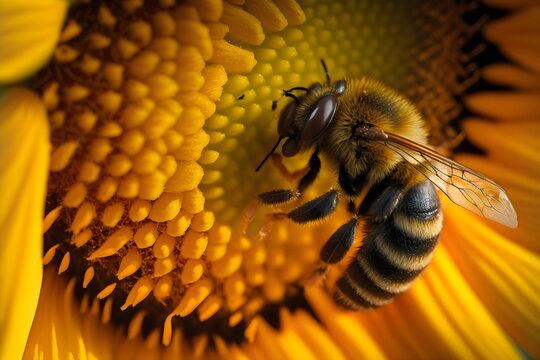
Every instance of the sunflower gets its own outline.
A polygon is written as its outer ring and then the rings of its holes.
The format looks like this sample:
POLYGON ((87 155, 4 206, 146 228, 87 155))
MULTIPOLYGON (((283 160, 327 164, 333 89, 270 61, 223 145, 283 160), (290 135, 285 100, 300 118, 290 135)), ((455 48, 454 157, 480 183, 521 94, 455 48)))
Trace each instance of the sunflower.
MULTIPOLYGON (((540 357, 540 265, 537 222, 540 197, 539 169, 540 59, 538 43, 540 8, 534 1, 487 0, 482 3, 454 2, 239 0, 146 0, 99 1, 36 0, 0 3, 0 178, 3 194, 0 209, 0 227, 2 231, 0 311, 0 358, 73 359, 164 358, 313 359, 379 358, 513 358, 540 357), (274 188, 289 188, 308 158, 302 156, 286 159, 282 173, 269 163, 255 176, 253 171, 275 141, 277 115, 283 107, 282 90, 324 80, 320 59, 324 59, 333 79, 367 75, 381 80, 408 96, 418 106, 430 128, 430 144, 504 186, 519 215, 519 228, 514 231, 474 215, 443 198, 445 225, 433 261, 409 291, 381 309, 354 313, 338 307, 324 286, 306 285, 305 280, 317 268, 319 251, 332 232, 347 219, 340 209, 325 222, 308 227, 267 220, 272 209, 257 206, 254 195, 274 188)), ((333 184, 336 176, 324 170, 304 196, 312 199, 333 184)), ((332 283, 344 266, 334 265, 324 283, 332 283)))

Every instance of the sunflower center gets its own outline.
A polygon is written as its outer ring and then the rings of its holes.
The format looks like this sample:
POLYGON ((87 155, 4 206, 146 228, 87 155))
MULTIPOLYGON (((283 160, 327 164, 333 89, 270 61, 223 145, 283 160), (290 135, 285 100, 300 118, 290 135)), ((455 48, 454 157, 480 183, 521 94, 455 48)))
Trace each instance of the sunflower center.
MULTIPOLYGON (((214 113, 216 101, 227 78, 225 70, 226 61, 214 56, 215 42, 223 41, 222 24, 218 22, 222 12, 222 5, 176 3, 169 0, 145 4, 141 1, 124 1, 116 4, 95 1, 73 7, 52 61, 35 82, 50 113, 53 147, 48 199, 49 218, 59 218, 45 237, 49 247, 45 262, 60 254, 59 272, 75 272, 90 295, 104 300, 103 309, 106 317, 134 318, 136 305, 154 315, 147 323, 162 323, 168 314, 187 317, 206 299, 206 304, 190 321, 201 322, 213 316, 222 307, 223 295, 208 296, 214 291, 213 274, 219 279, 227 278, 238 270, 238 253, 228 250, 231 239, 230 228, 214 224, 214 214, 204 208, 205 198, 198 186, 203 176, 203 165, 216 161, 217 153, 204 150, 211 137, 202 129, 206 119, 214 113)), ((140 318, 133 326, 142 325, 140 318)))
MULTIPOLYGON (((414 99, 429 98, 418 104, 432 125, 432 136, 437 144, 455 135, 444 125, 458 107, 453 95, 461 89, 454 75, 462 71, 459 59, 461 29, 454 23, 464 9, 440 2, 410 6, 396 2, 306 2, 301 10, 294 1, 280 1, 280 5, 263 11, 250 1, 241 6, 232 3, 164 0, 156 1, 128 0, 112 3, 97 0, 73 6, 52 62, 34 81, 50 114, 52 147, 46 224, 54 223, 46 234, 45 264, 55 259, 60 271, 78 277, 83 289, 82 308, 89 308, 91 300, 102 307, 103 319, 129 323, 129 332, 163 327, 163 343, 169 344, 174 328, 185 329, 188 336, 217 333, 228 340, 252 334, 258 314, 276 313, 276 305, 301 294, 303 281, 317 268, 319 249, 336 227, 325 223, 308 229, 276 221, 271 232, 263 228, 264 218, 260 212, 246 234, 242 232, 242 214, 256 193, 296 185, 284 182, 270 164, 255 178, 254 169, 275 140, 277 112, 271 111, 272 101, 280 97, 282 89, 308 85, 325 77, 319 61, 325 59, 333 78, 367 75, 381 79, 414 99), (457 40, 441 43, 437 38, 457 31, 457 40), (431 71, 442 64, 452 71, 431 71)), ((313 188, 305 194, 308 199, 335 181, 333 174, 324 171, 313 188)), ((285 163, 292 168, 301 166, 306 159, 301 157, 285 163)), ((344 218, 339 210, 334 216, 344 218)))

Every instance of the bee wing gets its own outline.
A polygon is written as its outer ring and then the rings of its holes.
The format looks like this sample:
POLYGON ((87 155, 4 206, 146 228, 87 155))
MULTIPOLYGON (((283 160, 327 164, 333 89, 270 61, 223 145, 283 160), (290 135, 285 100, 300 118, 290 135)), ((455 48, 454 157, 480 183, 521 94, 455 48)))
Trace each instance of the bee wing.
POLYGON ((451 201, 477 214, 512 228, 517 228, 517 215, 506 193, 499 185, 482 175, 426 147, 395 134, 386 133, 389 137, 385 140, 378 140, 383 144, 400 155, 405 160, 432 182, 435 186, 448 196, 451 201))

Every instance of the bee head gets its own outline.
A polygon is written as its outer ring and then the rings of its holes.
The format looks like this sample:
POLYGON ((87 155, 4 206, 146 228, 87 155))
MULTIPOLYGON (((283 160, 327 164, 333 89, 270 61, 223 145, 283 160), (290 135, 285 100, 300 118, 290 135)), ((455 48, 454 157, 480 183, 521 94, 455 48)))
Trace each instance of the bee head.
POLYGON ((294 156, 303 148, 313 144, 317 139, 329 126, 332 122, 335 116, 337 108, 337 97, 346 90, 347 84, 345 80, 340 80, 335 83, 330 91, 324 91, 322 86, 319 82, 312 84, 303 98, 296 98, 287 105, 281 114, 278 123, 278 133, 281 138, 287 138, 282 148, 282 152, 283 156, 288 157, 294 156))
POLYGON ((264 163, 275 150, 281 141, 286 138, 282 148, 282 155, 286 157, 292 157, 302 150, 313 145, 329 126, 332 122, 336 114, 338 101, 337 97, 344 93, 347 88, 347 84, 346 80, 340 80, 331 85, 329 84, 325 87, 318 82, 313 84, 308 88, 294 88, 290 90, 284 90, 284 95, 293 99, 283 110, 280 115, 277 126, 279 136, 278 140, 272 149, 255 170, 258 171, 264 163), (301 90, 306 91, 304 96, 298 97, 291 93, 294 90, 301 90))

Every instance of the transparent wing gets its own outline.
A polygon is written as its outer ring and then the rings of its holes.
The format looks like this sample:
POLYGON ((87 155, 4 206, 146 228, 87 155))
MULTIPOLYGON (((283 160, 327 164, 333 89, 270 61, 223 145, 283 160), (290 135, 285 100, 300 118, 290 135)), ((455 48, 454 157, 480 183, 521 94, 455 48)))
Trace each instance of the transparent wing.
POLYGON ((517 215, 506 193, 499 185, 482 175, 428 148, 395 134, 387 133, 388 139, 378 141, 397 153, 427 178, 448 197, 451 201, 477 214, 512 228, 517 228, 517 215))

